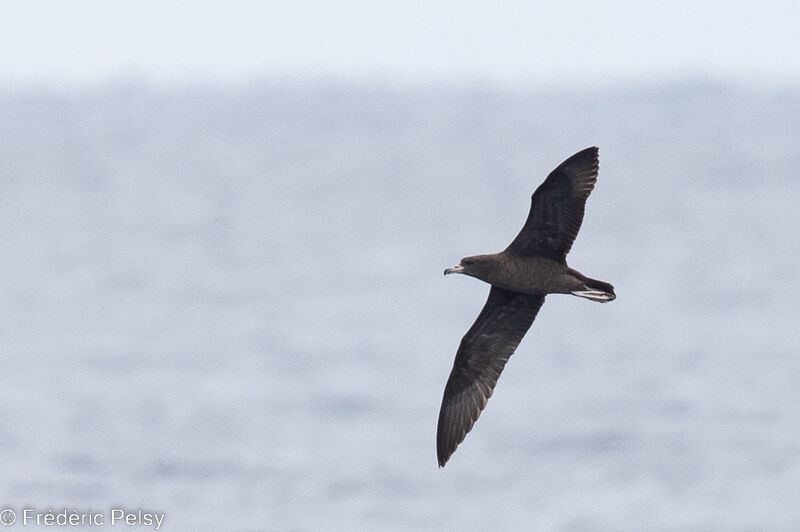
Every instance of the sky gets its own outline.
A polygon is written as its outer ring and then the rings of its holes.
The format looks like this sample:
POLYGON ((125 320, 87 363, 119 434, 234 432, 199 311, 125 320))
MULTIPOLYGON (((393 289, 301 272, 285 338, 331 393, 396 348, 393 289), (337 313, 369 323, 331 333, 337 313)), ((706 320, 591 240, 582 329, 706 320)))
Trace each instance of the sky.
POLYGON ((0 83, 83 84, 130 76, 168 83, 204 80, 231 82, 277 77, 395 80, 399 81, 472 80, 518 84, 593 82, 605 83, 627 78, 658 79, 688 76, 795 85, 800 79, 799 1, 742 2, 713 0, 700 2, 628 1, 391 1, 383 0, 295 1, 77 0, 6 0, 0 4, 0 83))

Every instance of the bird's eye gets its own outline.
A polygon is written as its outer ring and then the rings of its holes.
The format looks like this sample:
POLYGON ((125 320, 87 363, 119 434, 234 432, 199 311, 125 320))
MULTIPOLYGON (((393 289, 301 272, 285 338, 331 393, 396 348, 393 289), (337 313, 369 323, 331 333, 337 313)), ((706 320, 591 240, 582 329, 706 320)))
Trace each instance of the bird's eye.
POLYGON ((462 261, 463 265, 473 265, 474 263, 474 261, 470 260, 464 260, 462 261))

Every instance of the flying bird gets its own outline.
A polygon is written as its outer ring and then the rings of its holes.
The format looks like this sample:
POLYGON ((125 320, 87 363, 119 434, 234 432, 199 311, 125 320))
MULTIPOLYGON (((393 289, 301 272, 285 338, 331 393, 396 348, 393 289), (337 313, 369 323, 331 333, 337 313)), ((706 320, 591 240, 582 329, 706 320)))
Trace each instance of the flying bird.
POLYGON ((521 231, 506 249, 499 253, 464 257, 459 265, 445 270, 444 274, 458 273, 475 277, 491 285, 487 301, 474 323, 461 340, 444 392, 437 427, 437 451, 439 467, 443 467, 470 430, 484 408, 506 363, 533 322, 547 294, 570 294, 598 302, 607 302, 615 299, 614 287, 609 283, 587 277, 567 265, 566 258, 583 220, 585 203, 595 184, 599 168, 597 147, 590 147, 571 156, 553 170, 533 194, 529 215, 521 231))

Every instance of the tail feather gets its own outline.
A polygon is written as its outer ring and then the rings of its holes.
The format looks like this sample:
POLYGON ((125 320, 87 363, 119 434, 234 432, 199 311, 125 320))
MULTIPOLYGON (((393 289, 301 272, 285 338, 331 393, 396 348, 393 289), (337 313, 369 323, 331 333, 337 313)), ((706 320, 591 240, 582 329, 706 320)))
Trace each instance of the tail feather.
POLYGON ((588 278, 584 278, 584 289, 582 290, 573 291, 572 294, 581 297, 600 302, 608 302, 614 300, 616 297, 613 285, 604 281, 588 278))

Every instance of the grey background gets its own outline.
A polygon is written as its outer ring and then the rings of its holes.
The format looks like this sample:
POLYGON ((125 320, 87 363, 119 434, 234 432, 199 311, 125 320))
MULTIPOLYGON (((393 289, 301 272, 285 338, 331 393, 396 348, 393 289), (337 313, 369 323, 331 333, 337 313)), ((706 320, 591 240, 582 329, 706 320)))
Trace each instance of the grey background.
POLYGON ((207 89, 167 92, 120 86, 73 94, 4 95, 0 107, 2 124, 0 331, 4 385, 0 391, 0 446, 5 460, 0 490, 11 506, 102 508, 125 505, 166 512, 169 530, 285 530, 688 529, 792 529, 799 526, 800 454, 797 439, 800 367, 796 296, 798 290, 797 123, 800 101, 795 91, 763 93, 717 85, 678 85, 581 93, 450 90, 400 91, 265 85, 226 91, 207 89), (601 174, 569 263, 617 285, 618 300, 605 306, 566 296, 551 296, 509 364, 484 415, 444 471, 435 467, 434 434, 440 398, 457 344, 485 300, 486 286, 470 278, 442 278, 441 270, 468 254, 503 249, 527 216, 530 193, 552 167, 573 151, 594 143, 601 145, 601 174))
POLYGON ((411 84, 427 81, 489 83, 507 86, 576 83, 581 85, 645 79, 670 80, 688 75, 720 77, 746 83, 800 83, 797 26, 800 4, 791 0, 737 1, 718 0, 665 2, 652 0, 565 0, 558 2, 443 0, 396 2, 390 0, 284 1, 229 0, 225 2, 181 0, 70 0, 7 0, 0 8, 0 82, 48 84, 60 87, 94 83, 113 77, 132 77, 169 85, 201 80, 218 84, 257 80, 267 75, 301 80, 312 77, 411 84))
POLYGON ((118 506, 166 513, 165 530, 795 530, 800 528, 800 412, 800 336, 796 324, 800 248, 797 210, 800 118, 799 68, 787 29, 795 8, 777 3, 732 5, 727 9, 612 3, 605 9, 575 2, 537 12, 509 1, 502 10, 413 5, 401 13, 380 3, 303 4, 295 11, 272 3, 190 8, 184 3, 116 3, 7 2, 3 7, 0 104, 0 455, 0 504, 15 509, 102 511, 118 506), (440 275, 464 255, 501 250, 524 223, 531 192, 560 160, 589 145, 600 145, 600 176, 569 263, 589 275, 614 282, 619 299, 605 306, 566 296, 551 296, 504 373, 486 411, 445 469, 436 468, 434 437, 440 398, 458 342, 484 303, 488 287, 472 279, 440 275))

